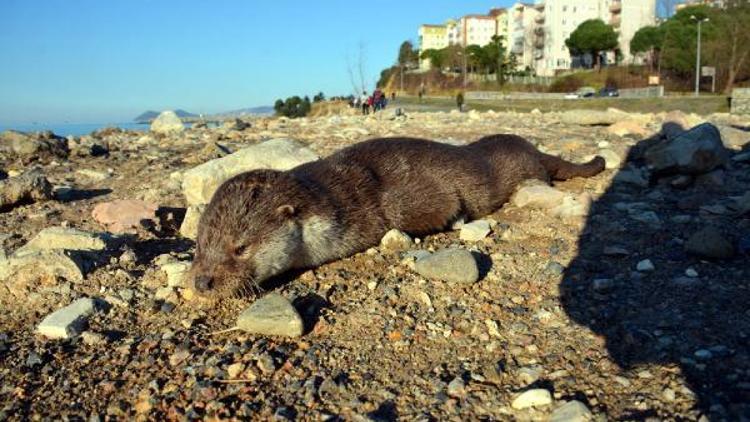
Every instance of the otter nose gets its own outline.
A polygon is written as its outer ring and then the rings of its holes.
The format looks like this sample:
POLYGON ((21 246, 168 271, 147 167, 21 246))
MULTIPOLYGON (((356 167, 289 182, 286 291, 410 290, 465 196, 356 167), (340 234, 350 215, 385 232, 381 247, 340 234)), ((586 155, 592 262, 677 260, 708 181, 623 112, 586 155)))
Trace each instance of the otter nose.
POLYGON ((212 289, 213 285, 213 281, 211 277, 204 275, 200 275, 195 277, 194 283, 195 289, 199 292, 205 292, 212 289))

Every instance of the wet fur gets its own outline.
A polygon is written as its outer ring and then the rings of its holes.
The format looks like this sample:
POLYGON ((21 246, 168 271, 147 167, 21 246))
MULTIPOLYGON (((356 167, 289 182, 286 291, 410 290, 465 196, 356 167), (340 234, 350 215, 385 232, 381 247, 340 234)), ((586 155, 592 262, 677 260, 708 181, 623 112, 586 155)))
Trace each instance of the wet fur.
POLYGON ((256 170, 233 177, 218 188, 199 223, 197 246, 191 275, 209 277, 214 283, 206 295, 219 297, 241 293, 257 288, 257 283, 294 268, 309 268, 356 253, 378 244, 384 234, 393 227, 418 237, 443 230, 461 216, 471 220, 490 214, 507 202, 520 182, 529 179, 546 181, 595 176, 604 169, 604 161, 600 156, 585 164, 575 164, 540 152, 523 138, 513 135, 494 135, 465 146, 455 146, 411 138, 373 139, 341 150, 325 159, 301 165, 288 171, 256 170))

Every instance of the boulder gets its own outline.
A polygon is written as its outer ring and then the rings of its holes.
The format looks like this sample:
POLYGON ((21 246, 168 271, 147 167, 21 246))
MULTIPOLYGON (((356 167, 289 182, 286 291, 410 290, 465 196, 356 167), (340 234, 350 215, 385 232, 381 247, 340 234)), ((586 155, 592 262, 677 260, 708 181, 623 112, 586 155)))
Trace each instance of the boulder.
POLYGON ((53 157, 63 158, 67 157, 69 152, 67 139, 60 137, 49 131, 41 132, 32 134, 12 130, 8 130, 0 133, 0 148, 24 158, 46 158, 53 157))
POLYGON ((319 156, 299 142, 289 139, 274 139, 238 151, 225 157, 207 162, 185 172, 183 180, 183 192, 189 205, 203 205, 208 203, 216 190, 224 181, 238 174, 252 170, 261 169, 287 170, 307 162, 318 160, 319 156))
POLYGON ((729 151, 724 147, 719 130, 713 124, 705 123, 675 137, 661 141, 645 151, 644 156, 646 163, 658 174, 685 174, 696 175, 706 173, 726 163, 730 156, 729 151))
POLYGON ((53 199, 53 186, 46 178, 40 168, 34 168, 19 176, 0 181, 0 210, 9 208, 25 202, 32 202, 53 199))
POLYGON ((50 227, 42 230, 26 244, 16 252, 17 254, 25 251, 36 250, 44 250, 57 249, 92 252, 105 250, 107 245, 102 236, 95 234, 72 228, 60 227, 50 227))
POLYGON ((174 111, 163 111, 151 124, 150 129, 152 132, 160 134, 166 134, 182 132, 184 129, 184 124, 174 111))

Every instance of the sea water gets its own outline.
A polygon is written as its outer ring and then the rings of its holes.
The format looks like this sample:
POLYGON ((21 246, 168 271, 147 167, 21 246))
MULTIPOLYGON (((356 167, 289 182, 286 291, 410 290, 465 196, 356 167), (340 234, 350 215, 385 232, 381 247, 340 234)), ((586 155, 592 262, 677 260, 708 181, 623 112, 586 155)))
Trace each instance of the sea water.
POLYGON ((41 123, 14 125, 6 125, 0 124, 0 132, 10 129, 25 132, 35 132, 49 130, 55 134, 63 137, 72 136, 83 136, 100 129, 111 127, 117 127, 126 130, 144 131, 149 131, 149 124, 145 123, 137 123, 131 122, 129 123, 117 123, 111 124, 91 123, 79 124, 73 123, 45 124, 41 123))

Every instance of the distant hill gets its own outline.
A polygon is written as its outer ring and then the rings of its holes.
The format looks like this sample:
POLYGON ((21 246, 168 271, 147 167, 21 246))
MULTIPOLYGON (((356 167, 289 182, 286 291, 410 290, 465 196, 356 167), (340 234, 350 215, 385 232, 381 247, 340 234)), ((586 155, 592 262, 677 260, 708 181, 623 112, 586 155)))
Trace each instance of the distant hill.
MULTIPOLYGON (((148 123, 155 119, 160 113, 160 112, 150 110, 141 114, 134 119, 135 122, 142 123, 148 123)), ((191 118, 198 117, 198 115, 186 111, 178 108, 175 112, 179 118, 191 118)))
POLYGON ((236 110, 214 114, 213 117, 221 117, 225 118, 232 117, 238 117, 252 115, 270 115, 274 113, 274 108, 271 106, 262 106, 258 107, 245 108, 236 110))

